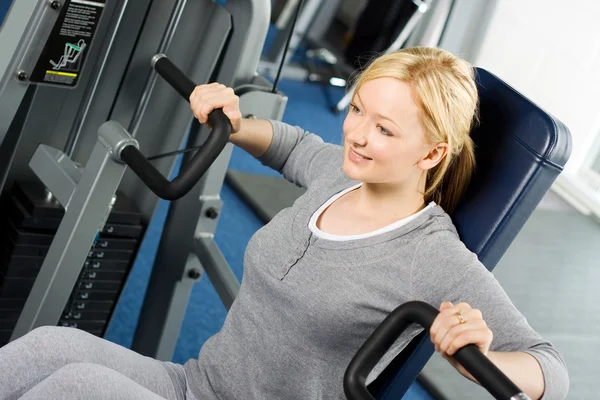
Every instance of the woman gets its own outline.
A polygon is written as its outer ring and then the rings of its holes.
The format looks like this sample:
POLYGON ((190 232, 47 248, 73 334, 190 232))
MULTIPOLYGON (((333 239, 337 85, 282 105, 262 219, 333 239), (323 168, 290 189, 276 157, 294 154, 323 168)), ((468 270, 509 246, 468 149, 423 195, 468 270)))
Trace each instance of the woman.
MULTIPOLYGON (((81 331, 52 327, 39 328, 0 350, 0 398, 17 399, 57 398, 198 399, 343 399, 342 377, 353 355, 386 315, 403 302, 419 299, 441 308, 430 332, 436 349, 467 377, 472 379, 451 357, 459 347, 473 343, 533 399, 565 399, 569 379, 561 356, 529 326, 524 317, 517 311, 495 279, 459 239, 447 212, 452 212, 469 179, 474 165, 473 145, 468 133, 476 116, 477 98, 472 66, 440 49, 412 48, 377 58, 361 75, 344 126, 344 146, 323 143, 319 137, 277 121, 242 120, 234 91, 219 84, 199 85, 189 99, 194 115, 204 124, 211 110, 222 107, 232 124, 231 141, 276 170, 280 170, 287 179, 308 189, 291 208, 285 209, 254 235, 247 246, 242 286, 221 331, 204 343, 199 356, 182 366, 150 359, 81 331)), ((414 326, 403 335, 369 377, 370 382, 420 330, 414 326)))

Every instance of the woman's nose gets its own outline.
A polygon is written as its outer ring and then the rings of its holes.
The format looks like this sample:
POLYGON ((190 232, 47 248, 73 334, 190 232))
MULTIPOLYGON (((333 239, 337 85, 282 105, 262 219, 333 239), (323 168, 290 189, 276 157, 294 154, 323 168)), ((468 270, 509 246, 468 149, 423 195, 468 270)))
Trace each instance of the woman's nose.
POLYGON ((347 140, 355 145, 363 147, 367 144, 368 140, 368 132, 365 126, 357 126, 347 132, 346 136, 347 140))

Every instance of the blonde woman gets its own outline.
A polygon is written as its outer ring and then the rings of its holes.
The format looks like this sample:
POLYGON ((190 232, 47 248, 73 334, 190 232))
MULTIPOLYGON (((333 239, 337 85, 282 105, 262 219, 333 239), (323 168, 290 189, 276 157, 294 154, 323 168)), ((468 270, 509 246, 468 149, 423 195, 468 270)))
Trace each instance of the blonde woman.
MULTIPOLYGON (((204 343, 198 358, 181 365, 153 360, 79 330, 45 326, 0 349, 0 399, 76 398, 99 399, 114 398, 141 399, 343 399, 343 374, 353 355, 384 318, 399 305, 412 299, 428 302, 441 310, 430 331, 436 349, 469 379, 474 379, 451 359, 456 349, 473 343, 533 399, 565 399, 569 383, 566 367, 557 350, 530 327, 494 278, 460 240, 449 216, 467 185, 474 166, 473 145, 469 133, 476 118, 478 100, 472 66, 449 53, 435 48, 411 48, 376 58, 359 77, 350 109, 343 124, 343 145, 326 144, 317 136, 278 121, 242 120, 236 96, 231 89, 219 84, 199 85, 189 98, 193 114, 204 124, 210 111, 221 107, 232 123, 232 142, 307 190, 290 208, 284 210, 253 236, 247 247, 241 289, 220 332, 204 343)), ((369 382, 421 331, 415 326, 405 332, 371 374, 369 382)))

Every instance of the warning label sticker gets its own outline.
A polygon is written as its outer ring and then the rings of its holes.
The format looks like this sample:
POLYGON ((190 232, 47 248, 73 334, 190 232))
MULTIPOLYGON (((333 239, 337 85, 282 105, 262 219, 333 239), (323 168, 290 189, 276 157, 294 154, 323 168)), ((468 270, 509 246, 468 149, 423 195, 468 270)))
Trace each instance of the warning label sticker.
POLYGON ((32 72, 30 81, 34 82, 74 87, 78 81, 91 43, 107 0, 90 1, 86 0, 68 0, 64 3, 59 17, 32 72))

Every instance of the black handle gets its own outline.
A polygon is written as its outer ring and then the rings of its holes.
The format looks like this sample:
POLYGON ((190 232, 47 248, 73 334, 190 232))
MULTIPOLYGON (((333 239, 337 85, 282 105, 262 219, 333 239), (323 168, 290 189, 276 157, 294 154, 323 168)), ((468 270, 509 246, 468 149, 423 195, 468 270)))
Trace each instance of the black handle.
MULTIPOLYGON (((378 327, 357 352, 346 370, 344 378, 344 391, 348 400, 375 400, 367 389, 366 382, 369 373, 410 323, 416 323, 429 330, 439 311, 427 303, 418 301, 412 301, 404 304, 395 309, 378 327)), ((522 391, 501 371, 485 356, 478 349, 475 345, 467 345, 456 352, 454 357, 491 395, 500 400, 508 400, 517 395, 523 396, 522 391)))
MULTIPOLYGON (((146 158, 135 146, 127 146, 121 151, 120 158, 155 194, 166 200, 177 200, 189 192, 205 173, 227 144, 231 133, 231 123, 220 108, 211 112, 208 117, 209 122, 212 127, 212 131, 203 145, 196 153, 190 161, 183 166, 178 176, 171 181, 167 180, 146 158)), ((183 97, 189 101, 189 97, 196 86, 191 80, 164 55, 157 55, 152 59, 152 64, 157 73, 163 78, 183 97)))

